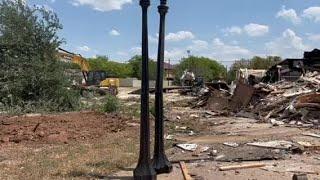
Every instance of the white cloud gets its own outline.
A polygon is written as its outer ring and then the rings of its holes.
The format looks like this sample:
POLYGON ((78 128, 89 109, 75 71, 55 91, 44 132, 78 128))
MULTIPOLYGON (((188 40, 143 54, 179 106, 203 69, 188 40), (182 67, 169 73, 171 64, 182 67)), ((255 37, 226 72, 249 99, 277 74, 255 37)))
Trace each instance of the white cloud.
POLYGON ((77 50, 85 52, 89 52, 91 49, 91 48, 85 45, 83 46, 79 46, 77 49, 77 50))
POLYGON ((195 37, 193 33, 189 31, 180 31, 176 33, 170 33, 167 35, 166 36, 166 40, 171 41, 180 41, 188 39, 194 39, 195 37))
POLYGON ((187 50, 190 50, 192 55, 209 57, 213 59, 215 59, 219 61, 232 61, 236 59, 247 58, 253 56, 253 53, 249 50, 245 48, 243 48, 239 46, 230 45, 225 43, 220 39, 219 38, 215 38, 212 43, 208 43, 207 41, 199 40, 193 40, 191 45, 181 48, 174 48, 165 51, 165 58, 168 59, 177 60, 187 56, 187 50))
POLYGON ((112 36, 119 36, 120 34, 120 32, 118 30, 114 29, 113 29, 108 33, 112 36))
POLYGON ((236 59, 249 57, 253 54, 252 53, 250 50, 243 48, 239 46, 229 45, 224 43, 221 39, 217 38, 215 38, 212 45, 213 45, 212 49, 213 51, 213 55, 221 60, 234 60, 236 59))
POLYGON ((308 34, 308 39, 312 41, 319 42, 320 42, 320 34, 308 34))
POLYGON ((226 33, 232 35, 237 35, 241 34, 243 30, 241 30, 243 29, 237 26, 233 26, 231 27, 230 27, 226 29, 225 30, 226 33))
POLYGON ((268 33, 269 31, 269 27, 267 25, 263 25, 252 23, 248 24, 244 26, 244 31, 250 36, 255 37, 262 36, 268 33))
POLYGON ((279 18, 281 18, 287 21, 289 21, 293 23, 293 24, 297 24, 301 23, 301 18, 299 17, 294 9, 286 9, 284 5, 281 10, 277 13, 276 17, 279 18))
POLYGON ((114 10, 118 10, 122 9, 123 5, 127 4, 132 3, 132 0, 72 0, 72 4, 75 6, 86 5, 92 7, 94 10, 101 11, 105 12, 114 10))
POLYGON ((193 44, 189 46, 188 49, 192 51, 198 51, 205 50, 209 48, 209 43, 207 41, 199 40, 193 40, 192 43, 193 44))
POLYGON ((303 12, 303 15, 302 16, 315 21, 316 22, 320 22, 320 7, 311 7, 307 9, 306 8, 303 12))
POLYGON ((282 36, 270 42, 266 43, 266 48, 269 54, 274 55, 276 55, 284 57, 300 57, 303 52, 311 48, 307 45, 303 43, 303 39, 301 37, 297 36, 295 32, 290 29, 286 29, 282 34, 282 36))

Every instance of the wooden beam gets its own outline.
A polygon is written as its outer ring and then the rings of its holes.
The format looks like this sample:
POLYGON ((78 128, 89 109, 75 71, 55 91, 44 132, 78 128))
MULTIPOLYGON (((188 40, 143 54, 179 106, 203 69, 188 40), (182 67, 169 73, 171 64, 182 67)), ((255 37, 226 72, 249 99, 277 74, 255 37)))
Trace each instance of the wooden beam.
POLYGON ((263 163, 256 163, 254 164, 245 164, 235 165, 225 166, 219 167, 219 170, 222 171, 234 170, 239 169, 243 169, 254 168, 263 167, 267 165, 263 163))
POLYGON ((191 180, 192 179, 190 175, 189 174, 188 170, 184 161, 180 161, 182 162, 179 162, 181 170, 183 174, 184 178, 184 180, 191 180))

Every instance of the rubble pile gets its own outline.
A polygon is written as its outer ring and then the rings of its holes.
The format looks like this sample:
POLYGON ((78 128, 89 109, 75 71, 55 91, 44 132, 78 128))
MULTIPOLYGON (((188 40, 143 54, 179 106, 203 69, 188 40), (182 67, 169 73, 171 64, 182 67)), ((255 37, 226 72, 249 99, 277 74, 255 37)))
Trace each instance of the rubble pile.
POLYGON ((246 109, 246 111, 259 115, 260 119, 267 122, 272 122, 277 123, 277 121, 293 124, 302 124, 316 126, 320 125, 319 119, 320 115, 320 73, 316 72, 311 72, 303 76, 298 80, 294 82, 285 81, 281 81, 273 84, 268 84, 260 83, 254 86, 255 91, 251 99, 250 105, 246 109))
POLYGON ((307 73, 296 81, 280 81, 272 84, 260 83, 252 86, 239 82, 233 94, 223 89, 218 89, 210 87, 207 87, 208 91, 198 96, 198 100, 192 102, 192 108, 202 108, 218 114, 233 115, 246 114, 246 117, 255 117, 263 122, 269 122, 275 125, 281 125, 279 124, 289 123, 292 125, 299 125, 316 127, 320 127, 320 73, 315 71, 307 73))

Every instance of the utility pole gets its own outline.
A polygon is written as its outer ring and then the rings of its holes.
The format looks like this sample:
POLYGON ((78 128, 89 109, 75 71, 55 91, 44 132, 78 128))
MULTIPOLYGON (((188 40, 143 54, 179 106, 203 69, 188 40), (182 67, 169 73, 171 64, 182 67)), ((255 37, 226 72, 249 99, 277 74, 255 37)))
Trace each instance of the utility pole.
POLYGON ((156 91, 155 94, 155 143, 154 147, 153 166, 155 170, 158 174, 166 173, 170 173, 172 170, 172 166, 170 162, 166 156, 164 148, 164 130, 163 107, 163 83, 164 77, 163 79, 164 63, 165 41, 165 18, 169 8, 166 4, 168 0, 160 0, 160 4, 158 7, 158 11, 160 15, 159 39, 158 46, 157 69, 156 91))
POLYGON ((139 157, 138 164, 134 171, 134 180, 156 180, 156 173, 151 163, 150 156, 150 131, 149 108, 149 73, 148 63, 149 59, 148 48, 148 8, 150 5, 150 0, 140 0, 140 5, 142 9, 142 72, 141 95, 141 109, 140 140, 140 152, 139 157))

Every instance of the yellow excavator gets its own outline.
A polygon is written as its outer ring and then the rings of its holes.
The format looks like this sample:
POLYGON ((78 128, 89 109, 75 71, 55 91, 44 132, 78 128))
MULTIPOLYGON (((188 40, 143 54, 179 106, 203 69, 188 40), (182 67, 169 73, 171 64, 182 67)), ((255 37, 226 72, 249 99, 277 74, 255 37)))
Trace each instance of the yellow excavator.
POLYGON ((58 50, 59 59, 62 61, 66 62, 70 62, 78 65, 81 69, 83 80, 80 86, 82 91, 83 90, 95 90, 101 94, 104 94, 108 92, 112 94, 113 95, 117 95, 120 82, 121 81, 117 78, 110 77, 106 71, 91 71, 90 68, 89 62, 79 54, 75 54, 60 48, 58 50))

